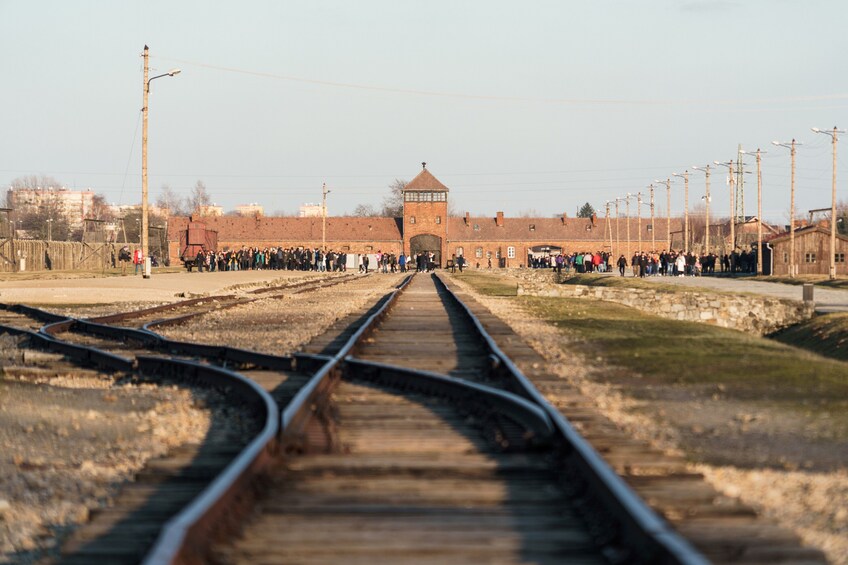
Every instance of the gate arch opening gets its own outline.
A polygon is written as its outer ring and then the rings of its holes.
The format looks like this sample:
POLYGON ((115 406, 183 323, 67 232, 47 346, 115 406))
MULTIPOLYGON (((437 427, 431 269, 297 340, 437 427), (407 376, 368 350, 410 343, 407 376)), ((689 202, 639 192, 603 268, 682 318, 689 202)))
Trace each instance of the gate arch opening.
POLYGON ((410 252, 414 258, 418 253, 431 252, 434 254, 433 262, 437 267, 441 267, 441 258, 442 238, 431 234, 422 234, 414 236, 410 239, 410 252))

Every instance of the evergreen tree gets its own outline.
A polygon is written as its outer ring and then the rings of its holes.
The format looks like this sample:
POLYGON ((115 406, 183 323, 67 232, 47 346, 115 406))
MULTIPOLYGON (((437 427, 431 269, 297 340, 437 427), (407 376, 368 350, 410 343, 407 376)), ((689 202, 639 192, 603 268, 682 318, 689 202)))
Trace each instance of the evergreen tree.
POLYGON ((589 218, 595 213, 595 209, 593 207, 590 203, 586 202, 580 209, 577 216, 583 218, 589 218))

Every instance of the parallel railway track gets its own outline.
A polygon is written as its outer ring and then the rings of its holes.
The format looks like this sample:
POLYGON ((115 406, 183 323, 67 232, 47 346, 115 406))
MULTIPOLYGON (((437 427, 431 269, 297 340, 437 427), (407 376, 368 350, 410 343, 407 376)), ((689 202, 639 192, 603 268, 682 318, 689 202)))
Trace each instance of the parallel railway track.
MULTIPOLYGON (((541 393, 515 364, 533 358, 533 352, 492 316, 469 306, 439 279, 419 275, 362 313, 349 316, 294 357, 276 357, 219 346, 174 342, 146 331, 166 310, 134 317, 104 317, 88 322, 69 320, 52 325, 54 348, 94 346, 110 358, 126 356, 141 373, 230 372, 208 364, 221 363, 272 393, 281 416, 227 463, 222 475, 205 466, 207 484, 192 502, 173 514, 144 559, 146 563, 215 561, 225 563, 411 562, 432 563, 525 562, 706 563, 710 534, 716 543, 708 558, 721 561, 757 562, 769 557, 768 543, 781 542, 770 555, 801 562, 823 562, 820 554, 781 537, 784 532, 725 547, 728 536, 715 536, 717 518, 725 529, 737 526, 755 536, 769 528, 749 528, 751 516, 743 510, 710 514, 709 498, 679 461, 667 461, 632 441, 603 431, 603 424, 588 427, 588 433, 610 463, 605 462, 561 413, 569 403, 580 425, 591 418, 573 398, 547 400, 558 384, 540 378, 541 393), (699 508, 705 530, 689 529, 698 549, 672 529, 610 468, 625 471, 635 460, 652 475, 677 475, 675 488, 649 477, 628 477, 647 496, 678 489, 677 511, 699 508), (254 513, 249 511, 259 476, 266 487, 254 513), (206 359, 202 364, 186 361, 186 357, 206 359), (231 538, 243 522, 243 536, 231 538), (138 346, 118 343, 136 338, 138 346), (496 342, 505 343, 508 357, 496 342), (141 355, 146 348, 159 353, 141 355)), ((92 553, 69 555, 68 561, 109 555, 109 543, 92 553)), ((103 540, 110 531, 105 521, 95 533, 103 540)), ((183 464, 190 464, 193 453, 183 453, 183 464)))

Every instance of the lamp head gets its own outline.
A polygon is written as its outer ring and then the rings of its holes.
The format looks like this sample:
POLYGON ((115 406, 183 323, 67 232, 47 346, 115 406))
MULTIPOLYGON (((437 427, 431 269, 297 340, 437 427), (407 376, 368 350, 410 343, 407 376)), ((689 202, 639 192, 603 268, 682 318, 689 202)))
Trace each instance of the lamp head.
POLYGON ((181 69, 177 68, 176 68, 169 71, 167 72, 168 76, 174 76, 181 73, 181 69))
POLYGON ((819 128, 815 127, 814 127, 810 129, 813 130, 811 131, 818 133, 822 131, 819 128))

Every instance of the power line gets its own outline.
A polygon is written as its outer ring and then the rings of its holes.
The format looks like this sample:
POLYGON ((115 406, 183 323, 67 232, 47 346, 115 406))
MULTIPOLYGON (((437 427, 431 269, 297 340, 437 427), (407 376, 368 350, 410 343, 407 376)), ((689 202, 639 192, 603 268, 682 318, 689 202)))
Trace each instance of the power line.
MULTIPOLYGON (((225 72, 320 86, 421 96, 477 100, 574 105, 590 105, 609 106, 613 105, 654 106, 679 105, 700 105, 711 104, 719 106, 730 106, 740 104, 764 104, 820 101, 827 100, 848 100, 848 94, 815 95, 790 97, 722 99, 624 99, 570 98, 546 97, 533 97, 462 93, 432 90, 426 90, 315 79, 206 63, 159 55, 160 60, 225 72)), ((762 110, 757 108, 751 111, 762 110)))

